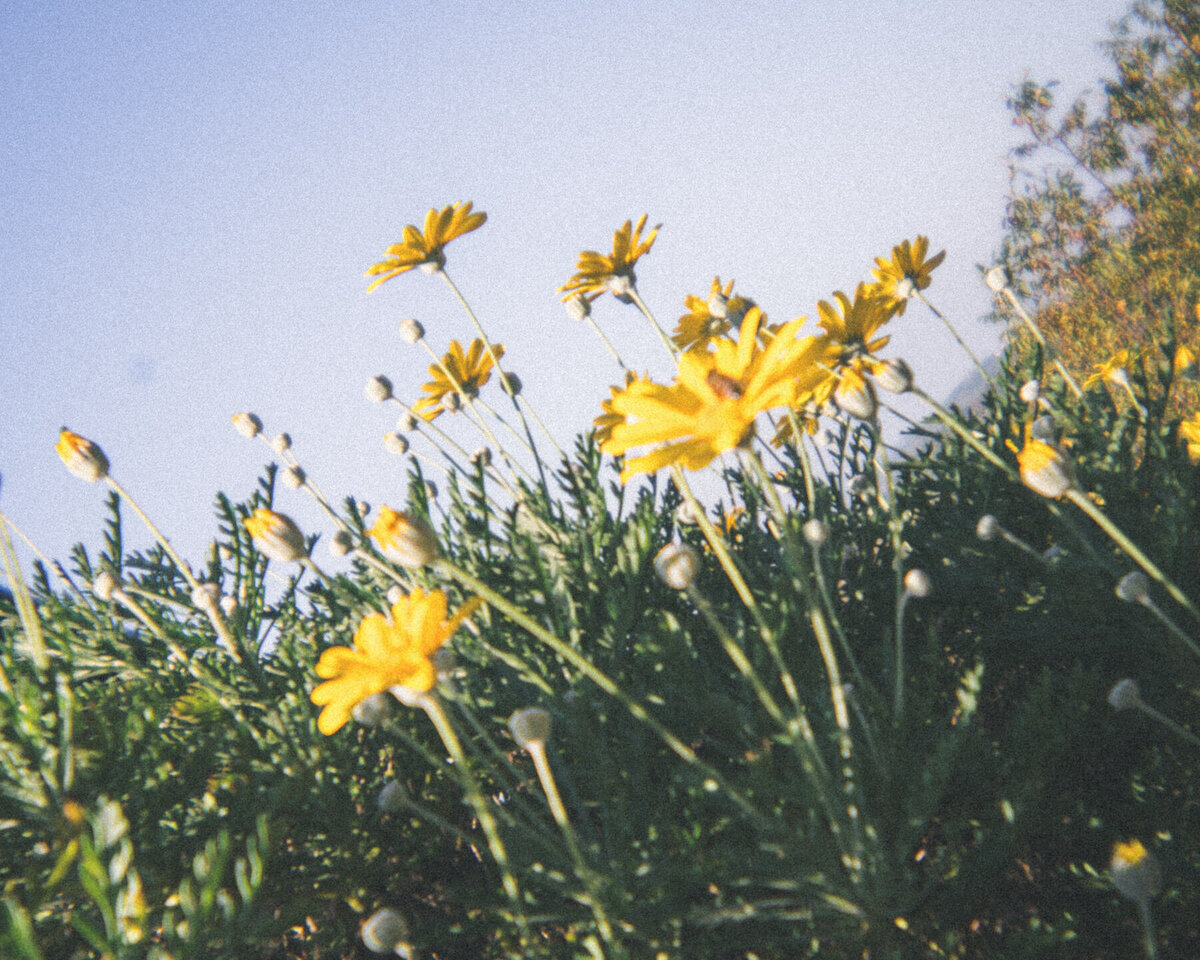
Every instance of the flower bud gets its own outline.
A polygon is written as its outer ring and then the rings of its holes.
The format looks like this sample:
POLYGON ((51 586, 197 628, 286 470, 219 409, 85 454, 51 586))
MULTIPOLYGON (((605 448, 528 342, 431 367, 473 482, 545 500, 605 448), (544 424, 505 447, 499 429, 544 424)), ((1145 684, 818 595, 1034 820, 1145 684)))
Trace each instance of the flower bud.
POLYGON ((361 937, 365 946, 374 953, 394 953, 404 957, 409 957, 412 948, 408 942, 409 932, 407 923, 396 910, 385 908, 377 911, 366 920, 361 929, 361 937))
POLYGON ((262 422, 259 417, 252 413, 246 412, 236 413, 232 418, 232 423, 239 434, 248 439, 252 439, 262 432, 263 427, 262 422))
POLYGON ((726 319, 728 312, 728 307, 729 299, 721 290, 717 289, 712 291, 707 299, 706 307, 710 315, 714 318, 720 320, 726 319))
POLYGON ((331 554, 336 557, 341 557, 346 555, 352 551, 354 545, 352 535, 344 530, 338 530, 331 536, 329 549, 331 554))
POLYGON ((506 394, 511 397, 516 397, 522 392, 523 386, 522 382, 516 374, 511 372, 507 372, 500 375, 500 383, 501 387, 506 394))
POLYGON ((394 606, 402 601, 407 596, 407 592, 399 584, 393 584, 386 592, 385 596, 389 606, 394 606))
POLYGON ((694 525, 699 522, 691 502, 685 500, 679 504, 675 512, 675 522, 680 525, 694 525))
POLYGON ((1040 382, 1035 379, 1031 379, 1023 384, 1019 392, 1020 399, 1026 403, 1033 404, 1037 402, 1040 396, 1040 382))
POLYGON ((400 456, 406 454, 409 448, 409 444, 407 440, 401 433, 395 432, 390 432, 384 435, 384 446, 387 452, 400 456))
POLYGON ((470 458, 472 464, 478 467, 485 469, 491 465, 492 461, 492 454, 490 448, 486 446, 482 446, 473 453, 470 458))
POLYGON ((1116 595, 1124 602, 1144 604, 1149 598, 1149 579, 1142 571, 1132 571, 1124 576, 1117 584, 1115 590, 1116 595))
POLYGON ((88 482, 96 482, 105 478, 109 471, 109 461, 99 446, 83 437, 70 431, 64 427, 60 432, 60 436, 55 449, 69 471, 75 476, 88 482))
POLYGON ((837 407, 846 413, 860 420, 869 420, 874 417, 878 407, 878 402, 873 387, 856 371, 848 370, 842 376, 834 392, 833 399, 837 407))
POLYGON ((401 339, 408 344, 413 345, 417 344, 424 338, 425 332, 423 325, 415 319, 411 318, 407 318, 400 321, 399 330, 401 339))
POLYGON ((358 500, 354 505, 359 517, 364 519, 371 512, 371 506, 368 501, 358 500))
POLYGON ((410 412, 406 412, 398 418, 397 425, 397 431, 403 433, 408 433, 414 431, 418 425, 418 420, 416 416, 410 412))
POLYGON ((661 549, 653 561, 656 575, 669 587, 676 590, 685 590, 692 584, 699 567, 700 557, 695 549, 685 543, 670 543, 661 549))
POLYGON ((233 595, 222 596, 219 602, 220 608, 224 615, 231 618, 237 613, 239 606, 237 599, 233 595))
POLYGON ((581 321, 591 315, 590 304, 588 298, 581 293, 577 292, 565 300, 564 304, 567 314, 572 320, 581 321))
POLYGON ((381 812, 388 814, 394 814, 400 812, 408 802, 408 793, 402 784, 394 780, 386 783, 380 792, 376 802, 381 812))
POLYGON ((218 607, 218 602, 221 596, 219 586, 215 583, 200 583, 191 591, 191 602, 198 609, 207 613, 216 611, 218 607))
POLYGON ((377 541, 384 556, 404 567, 413 568, 423 567, 437 557, 438 550, 437 536, 431 526, 424 520, 410 513, 395 511, 386 506, 381 506, 375 525, 366 532, 377 541))
POLYGON ((1064 495, 1073 485, 1073 475, 1071 463, 1061 448, 1031 437, 1018 455, 1018 463, 1022 482, 1035 492, 1045 497, 1052 498, 1064 495))
POLYGON ((274 438, 271 444, 276 453, 282 454, 291 449, 292 441, 290 436, 287 432, 282 432, 274 438))
POLYGON ((932 590, 932 584, 927 574, 919 568, 912 568, 906 574, 903 581, 906 592, 912 597, 919 599, 928 597, 932 590))
POLYGON ((1107 702, 1113 709, 1118 711, 1138 708, 1142 703, 1139 686, 1134 679, 1125 678, 1116 683, 1109 692, 1107 698, 1107 702))
POLYGON ((1147 904, 1161 889, 1161 868, 1156 859, 1138 839, 1114 844, 1110 868, 1113 885, 1124 897, 1138 903, 1147 904))
POLYGON ((425 484, 426 497, 430 500, 436 500, 438 493, 438 486, 432 481, 427 481, 425 484))
POLYGON ((976 534, 981 541, 990 542, 996 539, 1001 533, 1001 527, 996 517, 990 514, 982 515, 977 523, 976 534))
POLYGON ((115 592, 121 588, 121 581, 109 571, 103 570, 93 579, 91 587, 92 592, 100 601, 109 602, 112 598, 115 592))
POLYGON ((892 393, 901 394, 910 390, 913 382, 913 375, 911 369, 904 360, 899 359, 888 360, 877 366, 873 373, 874 380, 883 389, 892 393))
POLYGON ((802 528, 802 532, 805 539, 811 546, 819 548, 829 541, 830 533, 828 525, 819 519, 813 518, 805 522, 802 528))
POLYGON ((1002 292, 1008 285, 1004 269, 997 265, 990 269, 985 276, 985 283, 993 292, 998 293, 1002 292))
POLYGON ((386 376, 378 375, 367 381, 364 390, 366 396, 369 401, 377 403, 385 402, 392 397, 393 393, 392 383, 386 376))
POLYGON ((515 711, 509 718, 508 725, 511 733, 518 746, 528 750, 530 746, 545 745, 550 735, 551 727, 551 715, 545 710, 536 706, 515 711))
POLYGON ((462 397, 456 392, 446 392, 440 399, 439 403, 442 410, 451 413, 456 413, 462 408, 462 397))
POLYGON ((254 546, 268 558, 280 562, 290 562, 302 560, 307 556, 307 545, 303 534, 292 520, 287 516, 265 508, 257 508, 252 515, 244 520, 244 526, 251 536, 254 546))
POLYGON ((295 490, 304 486, 306 479, 305 471, 298 465, 290 466, 283 470, 281 475, 282 481, 287 488, 295 490))
POLYGON ((389 697, 386 693, 378 692, 370 695, 355 705, 351 713, 354 720, 361 725, 367 727, 376 727, 389 717, 391 710, 389 697))

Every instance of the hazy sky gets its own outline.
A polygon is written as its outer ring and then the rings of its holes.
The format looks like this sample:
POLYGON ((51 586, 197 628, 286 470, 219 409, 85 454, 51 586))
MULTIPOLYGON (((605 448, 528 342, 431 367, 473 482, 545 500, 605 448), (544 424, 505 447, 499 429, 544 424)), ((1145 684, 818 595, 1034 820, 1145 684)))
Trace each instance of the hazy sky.
MULTIPOLYGON (((1061 79, 1064 99, 1082 92, 1108 71, 1099 44, 1125 0, 926 0, 919 2, 492 2, 292 3, 0 0, 0 439, 0 506, 49 554, 64 557, 75 540, 99 545, 104 490, 70 477, 52 450, 62 424, 102 445, 116 475, 195 563, 217 530, 209 507, 217 489, 239 499, 251 493, 268 451, 235 435, 228 418, 241 409, 259 413, 271 434, 287 430, 306 469, 336 501, 351 493, 375 503, 403 501, 404 462, 382 449, 396 409, 368 404, 362 387, 371 374, 387 373, 403 397, 416 398, 429 359, 397 338, 397 320, 419 317, 436 349, 473 334, 442 283, 413 272, 367 295, 363 271, 430 207, 467 199, 490 215, 486 226, 448 247, 449 269, 564 445, 590 424, 618 373, 589 330, 567 319, 554 289, 571 275, 580 249, 608 250, 614 228, 644 212, 664 226, 653 252, 638 265, 639 289, 666 325, 673 326, 687 293, 705 294, 714 274, 733 279, 777 321, 815 312, 815 302, 868 277, 873 258, 921 231, 949 253, 929 293, 982 355, 995 350, 999 331, 979 322, 990 302, 975 268, 998 250, 1008 178, 1005 154, 1017 143, 1003 100, 1022 75, 1061 79)), ((917 305, 892 323, 891 355, 906 357, 929 392, 945 395, 971 368, 938 323, 917 305)), ((666 379, 665 353, 635 311, 605 297, 595 314, 629 361, 666 379)), ((329 527, 301 495, 282 490, 277 505, 312 533, 329 527)))

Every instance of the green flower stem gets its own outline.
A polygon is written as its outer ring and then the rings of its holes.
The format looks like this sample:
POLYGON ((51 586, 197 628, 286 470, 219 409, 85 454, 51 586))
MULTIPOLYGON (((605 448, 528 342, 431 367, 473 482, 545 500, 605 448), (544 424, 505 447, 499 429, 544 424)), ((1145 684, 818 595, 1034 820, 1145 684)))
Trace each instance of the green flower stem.
POLYGON ((714 768, 699 758, 696 753, 649 713, 645 706, 632 698, 610 677, 578 652, 540 625, 525 612, 469 573, 445 559, 438 559, 432 564, 436 569, 476 594, 570 663, 606 693, 621 703, 632 716, 647 726, 679 757, 717 784, 735 804, 763 828, 774 830, 777 824, 763 814, 740 793, 727 783, 724 777, 714 768))
POLYGON ((153 633, 156 638, 167 643, 173 653, 182 660, 187 660, 186 655, 176 642, 169 639, 158 625, 148 614, 142 606, 122 588, 112 591, 112 599, 128 610, 148 629, 153 633))
POLYGON ((1147 596, 1140 601, 1167 629, 1171 634, 1188 646, 1192 653, 1200 657, 1200 647, 1154 602, 1152 598, 1147 596))
POLYGON ((1021 304, 1011 289, 1005 285, 1003 292, 1018 315, 1030 330, 1039 344, 1052 355, 1053 361, 1061 376, 1077 398, 1083 398, 1083 392, 1077 383, 1046 341, 1038 326, 1021 304))
POLYGON ((46 556, 13 520, 0 510, 0 525, 7 525, 20 537, 34 554, 45 566, 53 571, 58 578, 76 598, 90 608, 93 606, 87 596, 74 582, 65 571, 61 563, 46 556))
POLYGON ((458 737, 436 693, 431 691, 416 699, 432 722, 455 764, 459 781, 466 791, 470 802, 486 838, 490 853, 501 871, 504 890, 517 909, 520 917, 520 890, 508 860, 508 856, 489 802, 469 768, 468 760, 458 737))
POLYGON ((882 447, 882 435, 877 417, 870 426, 875 448, 875 464, 877 473, 882 475, 887 495, 888 527, 891 540, 895 598, 894 645, 894 666, 893 717, 898 724, 901 719, 904 705, 905 661, 903 637, 904 627, 904 610, 909 595, 904 587, 903 550, 903 521, 900 513, 895 489, 885 451, 882 447))
POLYGON ((657 333, 673 361, 678 361, 678 351, 641 297, 634 284, 629 290, 629 296, 640 311, 650 322, 657 333))
POLYGON ((617 363, 620 368, 624 371, 628 369, 618 352, 607 336, 589 313, 586 319, 597 334, 617 363))
POLYGON ((553 817, 563 836, 577 873, 588 889, 587 901, 602 939, 607 943, 613 943, 613 931, 602 902, 602 880, 587 863, 559 793, 544 741, 531 741, 524 745, 533 762, 553 817))
POLYGON ((815 516, 816 503, 815 484, 808 452, 804 442, 804 435, 794 411, 789 406, 786 413, 788 423, 792 432, 793 446, 800 460, 805 486, 806 501, 810 517, 815 516))
POLYGON ((1138 900, 1139 913, 1143 935, 1143 946, 1147 960, 1157 960, 1157 940, 1150 907, 1150 902, 1148 898, 1138 900))
POLYGON ((724 540, 715 529, 692 492, 679 465, 672 465, 672 475, 676 484, 687 501, 710 546, 738 595, 755 620, 764 643, 780 674, 780 679, 789 700, 797 713, 802 709, 797 686, 783 658, 775 637, 745 580, 728 550, 724 540))
POLYGON ((260 432, 256 435, 272 452, 272 456, 277 456, 289 467, 299 470, 304 477, 300 488, 305 490, 311 495, 321 508, 340 529, 347 530, 351 529, 335 511, 319 488, 307 475, 303 470, 298 460, 290 450, 277 451, 271 441, 264 433, 260 432))
MULTIPOLYGON (((978 439, 954 415, 925 392, 914 384, 910 389, 912 393, 926 403, 938 418, 970 446, 1005 473, 1012 480, 1019 481, 1019 472, 978 439)), ((897 411, 888 406, 890 411, 899 415, 897 411)))
POLYGON ((994 391, 997 386, 975 354, 961 337, 954 326, 926 297, 921 291, 917 291, 916 295, 927 308, 940 320, 951 333, 958 344, 974 364, 990 388, 994 391))
MULTIPOLYGON (((1175 583, 1167 577, 1086 495, 1075 487, 1071 487, 1064 495, 1068 499, 1086 514, 1152 578, 1162 585, 1171 597, 1175 600, 1196 619, 1200 622, 1200 611, 1175 583)), ((1194 644, 1188 644, 1199 654, 1194 644)))
POLYGON ((1161 712, 1139 700, 1136 705, 1137 709, 1166 727, 1178 736, 1196 746, 1200 747, 1200 738, 1188 731, 1161 712))
MULTIPOLYGON (((504 373, 498 358, 488 338, 474 312, 461 292, 444 268, 438 271, 464 309, 482 340, 495 368, 503 383, 504 373)), ((528 422, 515 394, 505 391, 510 397, 521 421, 534 457, 543 491, 549 498, 549 491, 545 477, 544 466, 533 439, 528 422)))

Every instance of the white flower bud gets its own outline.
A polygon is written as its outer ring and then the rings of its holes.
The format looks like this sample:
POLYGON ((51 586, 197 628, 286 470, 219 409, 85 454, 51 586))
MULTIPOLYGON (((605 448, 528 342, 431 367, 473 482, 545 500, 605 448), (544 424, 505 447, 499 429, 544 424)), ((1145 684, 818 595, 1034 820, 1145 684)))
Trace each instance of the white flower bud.
POLYGON ((1116 683, 1109 692, 1107 698, 1107 702, 1113 709, 1118 711, 1138 708, 1142 703, 1139 686, 1134 679, 1125 678, 1116 683))
POLYGON ((1021 400, 1029 404, 1035 404, 1040 396, 1040 382, 1035 379, 1031 379, 1023 384, 1019 392, 1019 396, 1021 400))
POLYGON ((500 383, 501 387, 506 394, 511 397, 517 396, 521 393, 523 386, 522 381, 515 373, 507 372, 500 375, 500 383))
POLYGON ((273 439, 271 444, 276 453, 281 454, 291 449, 292 441, 290 436, 287 432, 282 432, 273 439))
POLYGON ((391 713, 390 700, 387 694, 381 692, 372 694, 361 701, 352 709, 352 718, 362 726, 369 727, 377 726, 386 720, 391 713))
POLYGON ((406 438, 401 434, 397 432, 390 432, 384 435, 384 448, 390 453, 399 456, 406 454, 409 448, 409 444, 406 438))
POLYGON ((218 602, 221 596, 219 586, 214 583, 200 583, 191 591, 191 601, 196 608, 205 612, 212 612, 218 608, 218 602))
POLYGON ((307 555, 307 546, 304 536, 294 522, 287 516, 265 508, 258 508, 244 522, 244 526, 251 536, 254 546, 267 557, 278 562, 292 562, 304 559, 307 555))
POLYGON ((407 595, 406 591, 399 585, 392 585, 387 591, 385 596, 389 606, 393 606, 402 601, 407 595))
POLYGON ((393 394, 392 382, 385 376, 378 375, 367 381, 364 390, 367 399, 376 403, 384 402, 391 398, 393 394))
POLYGON ((903 581, 905 589, 910 596, 919 599, 929 596, 932 590, 932 584, 927 574, 919 568, 912 568, 906 574, 903 581))
POLYGON ((462 397, 456 392, 447 392, 440 398, 439 405, 444 412, 454 413, 458 412, 462 406, 462 397))
POLYGON ((386 783, 378 795, 377 804, 381 812, 388 814, 394 814, 402 811, 408 802, 408 793, 402 784, 394 780, 386 783))
MULTIPOLYGON (((408 943, 409 931, 407 923, 396 910, 385 908, 377 911, 366 920, 361 929, 361 937, 365 946, 374 953, 393 953, 408 958, 412 946, 408 943)), ((437 264, 423 264, 422 269, 426 266, 437 264)))
POLYGON ((720 320, 726 319, 728 312, 728 307, 729 299, 724 293, 719 290, 713 290, 707 299, 707 309, 710 315, 714 318, 720 320))
POLYGON ((700 556, 695 549, 685 543, 670 543, 659 551, 654 561, 656 575, 669 587, 676 590, 686 590, 693 582, 700 563, 700 556))
POLYGON ((438 496, 438 487, 433 481, 427 481, 425 485, 427 498, 430 500, 435 500, 438 496))
POLYGON ((905 361, 901 359, 892 359, 880 364, 873 373, 875 381, 881 388, 891 393, 902 394, 911 389, 913 381, 913 373, 905 361))
POLYGON ((1114 887, 1126 898, 1141 904, 1147 903, 1160 891, 1162 878, 1161 868, 1153 854, 1146 850, 1141 842, 1136 839, 1114 845, 1110 869, 1114 887))
POLYGON ((986 542, 991 542, 1001 534, 1001 527, 996 517, 990 514, 982 515, 977 523, 976 534, 979 539, 986 542))
POLYGON ((985 283, 993 292, 998 293, 1002 292, 1008 285, 1004 269, 997 265, 990 269, 985 276, 985 283))
POLYGON ((281 475, 282 481, 287 488, 295 490, 304 486, 306 479, 306 475, 303 469, 298 466, 290 466, 283 470, 281 475))
POLYGON ((1116 595, 1124 602, 1144 604, 1149 598, 1149 579, 1142 571, 1132 571, 1124 576, 1117 584, 1115 590, 1116 595))
POLYGON ((421 323, 415 319, 411 318, 407 318, 400 321, 399 330, 401 339, 408 344, 414 345, 421 341, 424 337, 425 331, 421 323))
POLYGON ((492 462, 492 454, 490 448, 486 446, 481 446, 471 455, 470 459, 473 464, 484 469, 490 466, 492 462))
POLYGON ((109 571, 103 570, 93 579, 91 587, 92 592, 100 601, 109 602, 112 598, 114 593, 121 588, 121 581, 109 571))
POLYGON ((581 321, 589 316, 591 312, 589 300, 581 293, 577 292, 565 300, 564 304, 567 314, 572 320, 581 321))
POLYGON ((371 510, 371 506, 368 501, 358 500, 355 504, 355 508, 360 518, 365 519, 371 510))
POLYGON ((410 412, 406 412, 398 418, 397 425, 397 431, 401 433, 408 433, 413 431, 417 428, 418 420, 416 416, 410 412))
POLYGON ((860 420, 869 420, 875 416, 878 406, 878 402, 873 388, 869 382, 859 377, 844 376, 840 384, 835 390, 833 399, 839 409, 860 420))
POLYGON ((528 749, 532 745, 545 744, 549 738, 551 729, 551 715, 545 710, 536 706, 515 711, 509 718, 508 725, 513 738, 521 748, 528 749))
POLYGON ((353 539, 350 533, 344 530, 338 530, 331 536, 329 548, 331 554, 336 557, 341 557, 346 555, 352 551, 354 546, 353 539))
POLYGON ((236 413, 232 418, 232 423, 239 434, 248 439, 252 439, 258 435, 262 430, 263 426, 259 417, 252 413, 246 412, 236 413))
POLYGON ((79 478, 88 482, 96 482, 108 476, 109 470, 109 461, 100 447, 93 442, 62 427, 55 449, 70 473, 79 478))
POLYGON ((698 523, 698 519, 696 515, 691 502, 685 500, 679 504, 675 512, 675 522, 680 525, 694 525, 698 523))
POLYGON ((233 595, 222 596, 219 602, 219 606, 226 617, 232 617, 237 613, 239 606, 237 599, 233 595))
POLYGON ((802 532, 805 539, 811 546, 819 548, 829 541, 830 531, 828 525, 819 519, 813 518, 805 522, 802 528, 802 532))

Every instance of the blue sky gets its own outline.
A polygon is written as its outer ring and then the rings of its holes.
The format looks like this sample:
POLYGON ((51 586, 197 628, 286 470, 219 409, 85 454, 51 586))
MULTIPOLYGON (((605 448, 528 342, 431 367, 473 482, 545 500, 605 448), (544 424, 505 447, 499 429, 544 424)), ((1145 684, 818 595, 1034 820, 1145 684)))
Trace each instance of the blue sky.
MULTIPOLYGON (((194 562, 217 532, 210 508, 215 491, 249 495, 268 451, 235 435, 228 418, 240 409, 259 413, 270 433, 288 430, 304 467, 335 500, 352 493, 374 503, 402 501, 405 464, 382 449, 395 409, 368 404, 362 386, 372 374, 387 373, 403 397, 416 398, 429 359, 396 336, 400 318, 419 317, 438 351, 472 333, 442 283, 413 272, 367 295, 363 271, 430 207, 471 199, 490 222, 448 248, 448 267, 563 445, 592 420, 618 373, 587 329, 566 319, 554 289, 571 275, 580 249, 608 249, 614 228, 644 212, 664 226, 653 252, 638 265, 639 289, 668 327, 682 313, 684 294, 706 292, 713 274, 733 279, 777 321, 815 312, 815 302, 868 277, 873 258, 921 231, 949 253, 929 292, 981 355, 995 350, 1000 331, 979 322, 990 302, 975 268, 998 250, 1008 178, 1006 154, 1017 142, 1003 99, 1024 74, 1061 81, 1064 98, 1093 87, 1107 69, 1099 44, 1125 0, 928 0, 924 2, 634 2, 140 3, 0 3, 0 247, 0 507, 49 554, 64 557, 75 540, 98 546, 104 491, 70 477, 51 449, 62 424, 102 444, 115 474, 194 562)), ((945 395, 971 366, 935 320, 917 306, 893 322, 891 355, 906 357, 929 392, 945 395)), ((605 298, 595 315, 631 362, 667 378, 663 349, 634 311, 605 298)), ((285 490, 278 503, 311 533, 328 528, 312 504, 285 490)))

